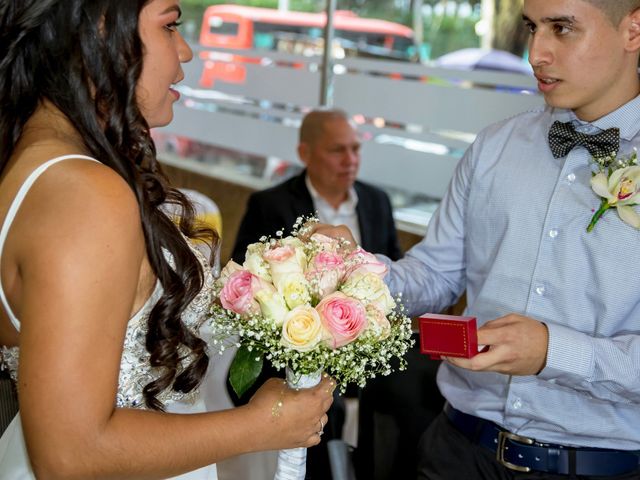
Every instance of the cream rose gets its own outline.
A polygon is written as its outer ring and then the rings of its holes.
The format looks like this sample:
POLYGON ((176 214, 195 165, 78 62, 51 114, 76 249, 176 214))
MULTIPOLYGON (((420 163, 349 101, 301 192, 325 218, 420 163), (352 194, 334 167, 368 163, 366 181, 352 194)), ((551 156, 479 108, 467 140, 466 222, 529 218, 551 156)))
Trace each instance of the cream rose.
POLYGON ((306 267, 306 257, 303 250, 299 250, 290 244, 268 249, 264 252, 263 257, 269 264, 272 280, 275 287, 281 291, 281 284, 287 276, 295 274, 304 274, 306 267))
POLYGON ((286 315, 289 311, 289 309, 282 295, 277 292, 272 286, 271 289, 264 288, 255 294, 255 298, 259 304, 262 315, 268 320, 278 325, 282 324, 286 315))
POLYGON ((285 237, 280 241, 283 246, 290 246, 297 250, 303 251, 304 247, 304 244, 299 238, 295 237, 285 237))
POLYGON ((309 351, 316 347, 323 337, 323 329, 319 314, 315 309, 309 306, 298 306, 285 315, 282 327, 282 334, 281 343, 286 346, 301 352, 309 351))
POLYGON ((220 273, 220 280, 224 286, 226 284, 230 276, 235 272, 243 270, 243 267, 231 259, 223 268, 220 273))

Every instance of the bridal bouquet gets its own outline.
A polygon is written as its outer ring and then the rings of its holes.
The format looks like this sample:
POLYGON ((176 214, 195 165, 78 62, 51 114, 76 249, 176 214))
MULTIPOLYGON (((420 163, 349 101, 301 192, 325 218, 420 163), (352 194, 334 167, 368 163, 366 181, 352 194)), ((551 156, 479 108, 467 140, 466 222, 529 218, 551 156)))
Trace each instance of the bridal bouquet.
POLYGON ((243 266, 231 261, 223 269, 216 285, 218 302, 211 308, 218 339, 238 338, 238 350, 230 371, 230 382, 239 396, 247 390, 259 374, 265 357, 277 369, 288 367, 295 375, 312 374, 319 371, 325 371, 335 379, 343 391, 350 382, 363 386, 368 378, 391 372, 390 362, 393 357, 400 358, 400 370, 406 366, 403 357, 410 345, 411 326, 400 302, 393 299, 383 279, 388 267, 373 255, 359 248, 348 253, 340 241, 316 233, 305 242, 298 238, 304 218, 300 218, 289 237, 262 238, 260 242, 249 245, 243 266))
POLYGON ((218 302, 212 306, 212 319, 221 347, 225 347, 225 339, 234 338, 238 351, 230 368, 230 383, 238 395, 242 395, 258 377, 265 359, 278 369, 286 368, 290 385, 308 385, 308 376, 314 376, 318 382, 323 371, 334 378, 343 392, 349 382, 364 386, 367 379, 391 373, 391 359, 398 357, 400 370, 406 367, 404 355, 411 344, 411 325, 400 302, 392 297, 383 279, 388 267, 373 255, 359 248, 349 252, 341 241, 317 234, 303 241, 300 234, 311 219, 299 218, 290 237, 283 237, 279 231, 274 238, 261 237, 260 242, 249 245, 243 266, 231 261, 224 267, 216 284, 218 302))

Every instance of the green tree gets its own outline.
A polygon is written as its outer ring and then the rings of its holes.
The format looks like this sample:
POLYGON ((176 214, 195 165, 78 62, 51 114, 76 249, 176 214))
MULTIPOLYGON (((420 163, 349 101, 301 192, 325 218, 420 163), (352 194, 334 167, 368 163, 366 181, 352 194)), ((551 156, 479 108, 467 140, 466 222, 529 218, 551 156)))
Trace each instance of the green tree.
POLYGON ((522 0, 494 0, 494 9, 493 36, 492 47, 503 50, 509 51, 519 56, 523 55, 527 46, 528 33, 522 22, 522 0))

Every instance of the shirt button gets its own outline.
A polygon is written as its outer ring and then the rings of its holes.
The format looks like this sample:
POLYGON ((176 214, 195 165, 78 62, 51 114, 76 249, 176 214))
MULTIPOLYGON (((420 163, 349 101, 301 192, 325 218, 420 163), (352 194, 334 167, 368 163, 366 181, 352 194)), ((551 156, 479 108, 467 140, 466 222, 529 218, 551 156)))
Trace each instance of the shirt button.
POLYGON ((557 237, 559 232, 558 231, 557 229, 551 229, 549 232, 549 237, 551 238, 555 238, 557 237))
POLYGON ((521 399, 517 398, 513 401, 512 406, 513 408, 517 410, 522 408, 522 403, 521 399))
POLYGON ((538 285, 537 287, 536 285, 535 291, 537 294, 541 296, 545 294, 545 287, 542 285, 538 285))
POLYGON ((571 173, 567 175, 567 181, 570 185, 571 184, 575 181, 576 177, 577 176, 573 173, 571 173))

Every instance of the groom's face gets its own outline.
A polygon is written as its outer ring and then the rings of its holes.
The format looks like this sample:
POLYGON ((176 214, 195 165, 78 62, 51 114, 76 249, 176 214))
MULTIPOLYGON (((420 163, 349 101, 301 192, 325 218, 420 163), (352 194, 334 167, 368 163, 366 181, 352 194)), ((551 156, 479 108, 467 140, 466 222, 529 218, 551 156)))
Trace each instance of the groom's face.
POLYGON ((632 85, 637 60, 631 47, 630 36, 631 19, 627 14, 616 27, 603 10, 584 0, 525 0, 524 5, 523 19, 530 32, 529 47, 529 59, 537 79, 539 88, 550 106, 573 109, 577 116, 583 120, 592 121, 616 109, 638 94, 637 85, 632 85))

